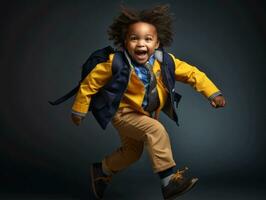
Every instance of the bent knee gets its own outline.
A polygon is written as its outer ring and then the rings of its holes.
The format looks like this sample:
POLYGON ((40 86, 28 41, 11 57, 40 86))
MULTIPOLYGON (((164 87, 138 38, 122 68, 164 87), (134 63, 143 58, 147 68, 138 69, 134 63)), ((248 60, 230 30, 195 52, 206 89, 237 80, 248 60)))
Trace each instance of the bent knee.
POLYGON ((138 160, 139 160, 143 152, 143 147, 135 148, 131 148, 127 147, 123 150, 125 150, 125 156, 126 156, 132 161, 130 162, 134 162, 138 160))
POLYGON ((153 145, 155 144, 162 143, 168 143, 169 141, 169 137, 167 132, 164 126, 159 122, 156 122, 158 123, 154 123, 147 131, 146 136, 146 142, 147 142, 153 145))

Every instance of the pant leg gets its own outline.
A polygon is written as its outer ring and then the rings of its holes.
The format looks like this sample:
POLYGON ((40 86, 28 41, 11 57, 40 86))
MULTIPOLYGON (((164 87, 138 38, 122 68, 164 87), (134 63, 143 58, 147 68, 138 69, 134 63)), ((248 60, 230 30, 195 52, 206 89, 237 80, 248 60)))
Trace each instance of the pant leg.
POLYGON ((144 145, 143 141, 138 141, 129 137, 127 137, 123 135, 119 132, 121 144, 121 147, 120 147, 111 154, 105 157, 102 162, 104 169, 110 173, 110 174, 114 174, 126 168, 130 165, 138 160, 141 156, 143 151, 144 145))
MULTIPOLYGON (((117 129, 119 133, 121 138, 126 138, 127 142, 128 140, 127 146, 131 149, 140 149, 140 147, 136 147, 141 144, 146 146, 148 152, 151 159, 152 166, 155 173, 162 171, 176 165, 173 159, 171 147, 169 137, 165 129, 162 124, 158 121, 150 117, 138 112, 128 108, 124 108, 119 110, 116 114, 112 121, 113 125, 117 129)), ((134 162, 136 159, 131 158, 131 154, 126 155, 128 151, 115 151, 105 162, 108 168, 110 169, 114 167, 119 168, 120 165, 124 167, 125 160, 130 160, 134 162), (109 161, 113 159, 113 162, 109 161)))

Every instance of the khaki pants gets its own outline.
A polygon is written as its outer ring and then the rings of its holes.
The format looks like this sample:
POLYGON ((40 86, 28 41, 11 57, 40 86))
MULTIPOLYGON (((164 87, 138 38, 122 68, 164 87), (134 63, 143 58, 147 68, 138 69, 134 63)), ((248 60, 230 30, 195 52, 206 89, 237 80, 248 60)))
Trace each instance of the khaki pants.
POLYGON ((143 151, 144 146, 147 148, 151 161, 154 173, 160 172, 176 165, 173 159, 171 147, 169 137, 164 127, 159 121, 141 113, 129 108, 120 108, 117 112, 112 120, 112 124, 117 130, 119 134, 121 142, 121 147, 119 148, 110 155, 106 156, 102 161, 104 169, 113 174, 126 168, 131 164, 138 160, 141 156, 143 151))

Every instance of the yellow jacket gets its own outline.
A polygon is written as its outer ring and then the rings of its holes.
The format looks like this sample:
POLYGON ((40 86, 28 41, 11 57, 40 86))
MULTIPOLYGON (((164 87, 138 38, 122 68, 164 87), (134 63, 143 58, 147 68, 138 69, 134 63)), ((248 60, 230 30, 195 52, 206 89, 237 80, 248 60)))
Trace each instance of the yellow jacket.
MULTIPOLYGON (((97 93, 101 87, 102 87, 111 79, 112 75, 112 61, 115 54, 111 54, 107 62, 97 64, 95 67, 87 76, 82 82, 79 89, 72 107, 72 111, 81 115, 85 116, 88 111, 89 106, 91 101, 91 96, 97 93)), ((203 94, 206 98, 210 98, 216 94, 220 94, 220 91, 206 75, 195 67, 174 57, 174 56, 170 54, 174 59, 175 67, 175 80, 178 81, 189 84, 197 91, 203 94)), ((119 108, 125 107, 129 107, 139 111, 145 114, 149 114, 141 107, 144 97, 145 93, 144 85, 140 79, 139 79, 134 70, 131 70, 130 79, 126 90, 122 99, 120 103, 119 108)), ((160 105, 156 112, 158 116, 158 114, 163 107, 166 101, 168 92, 167 89, 163 83, 162 78, 160 66, 160 61, 155 60, 153 68, 157 81, 157 88, 160 101, 160 105)))

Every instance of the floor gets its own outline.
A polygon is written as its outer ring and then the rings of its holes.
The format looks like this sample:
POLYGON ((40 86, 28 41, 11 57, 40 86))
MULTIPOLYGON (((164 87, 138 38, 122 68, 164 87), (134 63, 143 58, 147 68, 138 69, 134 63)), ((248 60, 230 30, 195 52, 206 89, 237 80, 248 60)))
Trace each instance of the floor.
MULTIPOLYGON (((177 198, 180 200, 262 200, 266 199, 266 188, 264 184, 258 184, 254 185, 255 182, 243 183, 243 180, 236 183, 227 184, 216 181, 206 181, 204 178, 199 180, 198 184, 189 192, 177 198)), ((104 200, 163 200, 160 189, 160 182, 156 176, 132 175, 124 174, 113 179, 112 183, 106 192, 104 200)), ((27 192, 8 192, 2 191, 0 194, 0 200, 16 200, 20 199, 31 200, 73 200, 77 199, 86 200, 84 199, 92 200, 94 199, 90 191, 90 185, 88 181, 85 181, 81 187, 74 188, 70 186, 63 193, 62 190, 58 193, 56 184, 53 185, 54 189, 52 193, 51 191, 45 192, 45 186, 42 191, 32 193, 28 190, 27 192)))

